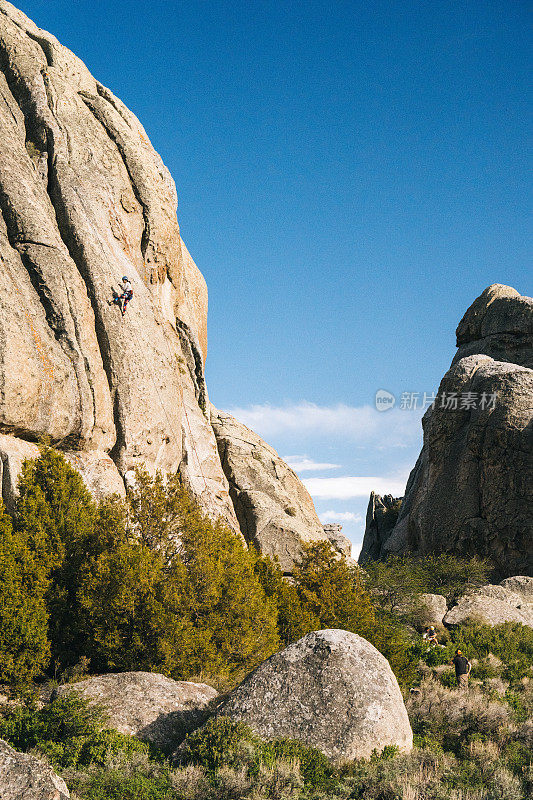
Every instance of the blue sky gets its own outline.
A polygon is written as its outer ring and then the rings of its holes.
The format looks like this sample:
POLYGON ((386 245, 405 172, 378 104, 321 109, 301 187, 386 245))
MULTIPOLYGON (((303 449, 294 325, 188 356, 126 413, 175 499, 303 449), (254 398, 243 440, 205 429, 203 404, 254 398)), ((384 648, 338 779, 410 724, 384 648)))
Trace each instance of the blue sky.
POLYGON ((213 403, 239 414, 295 465, 310 487, 323 520, 340 519, 356 545, 360 541, 369 485, 399 494, 420 447, 420 409, 377 412, 373 407, 376 390, 434 392, 454 353, 454 327, 470 303, 491 282, 511 284, 523 294, 531 294, 529 165, 530 99, 527 93, 531 43, 527 3, 520 0, 388 0, 181 2, 19 0, 18 7, 76 52, 101 82, 109 86, 139 117, 177 182, 181 232, 210 289, 208 384, 213 403))

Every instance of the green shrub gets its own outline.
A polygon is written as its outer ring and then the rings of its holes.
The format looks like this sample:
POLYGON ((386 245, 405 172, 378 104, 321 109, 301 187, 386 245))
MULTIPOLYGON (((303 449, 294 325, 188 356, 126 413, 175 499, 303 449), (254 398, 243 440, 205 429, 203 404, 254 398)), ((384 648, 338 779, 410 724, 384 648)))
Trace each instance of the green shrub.
POLYGON ((493 626, 470 623, 454 627, 451 633, 454 648, 459 648, 470 658, 484 659, 491 653, 503 662, 505 666, 502 671, 502 678, 514 682, 531 675, 531 665, 533 661, 533 629, 518 623, 505 623, 493 626))
POLYGON ((281 761, 298 762, 301 775, 306 786, 323 790, 335 783, 335 772, 328 759, 321 751, 305 745, 301 742, 289 739, 277 739, 272 742, 262 744, 260 751, 260 760, 281 761))
POLYGON ((0 722, 0 737, 6 740, 15 748, 24 752, 36 748, 47 755, 55 766, 60 767, 75 766, 78 762, 80 752, 86 741, 100 733, 105 721, 105 716, 101 708, 89 705, 87 700, 73 694, 58 699, 40 709, 28 704, 10 708, 0 722))
POLYGON ((200 765, 213 777, 223 767, 237 767, 245 764, 251 777, 258 777, 261 767, 272 768, 280 761, 297 762, 304 784, 309 787, 324 788, 335 782, 335 772, 326 756, 318 750, 293 739, 279 739, 268 742, 262 741, 245 723, 223 716, 219 716, 211 719, 201 728, 188 736, 180 749, 180 763, 200 765))
POLYGON ((204 726, 190 734, 181 746, 178 754, 180 765, 194 764, 202 766, 207 772, 213 774, 224 765, 233 766, 239 763, 239 759, 243 753, 243 744, 254 750, 260 746, 261 742, 251 729, 242 722, 223 716, 217 716, 210 719, 204 726))
POLYGON ((103 729, 91 736, 87 737, 79 751, 77 765, 79 767, 95 765, 104 767, 110 759, 115 760, 118 755, 122 755, 126 759, 130 760, 134 753, 144 753, 149 754, 154 752, 148 744, 137 739, 114 730, 103 729))

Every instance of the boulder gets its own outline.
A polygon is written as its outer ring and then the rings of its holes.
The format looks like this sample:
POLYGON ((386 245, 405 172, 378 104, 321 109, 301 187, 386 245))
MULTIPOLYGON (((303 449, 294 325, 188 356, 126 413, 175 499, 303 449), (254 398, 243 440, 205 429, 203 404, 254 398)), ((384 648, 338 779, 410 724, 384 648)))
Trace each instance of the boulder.
POLYGON ((500 585, 509 590, 520 597, 525 604, 533 604, 533 577, 523 576, 512 576, 503 580, 500 585))
POLYGON ((229 484, 231 496, 242 532, 247 542, 256 545, 261 553, 278 558, 282 569, 286 573, 290 573, 302 553, 302 544, 328 540, 308 492, 294 471, 283 461, 275 450, 264 442, 258 435, 227 413, 218 410, 211 406, 211 419, 217 442, 222 465, 229 484))
POLYGON ((208 706, 217 696, 216 690, 209 685, 184 681, 175 681, 160 674, 144 672, 124 672, 93 677, 74 683, 61 686, 57 689, 59 696, 75 692, 92 701, 103 705, 108 715, 108 725, 115 730, 150 742, 165 750, 173 749, 188 733, 201 725, 208 716, 208 706))
POLYGON ((400 689, 387 660, 368 642, 356 634, 340 630, 323 630, 311 633, 265 661, 238 686, 218 709, 218 713, 242 720, 261 737, 268 740, 283 737, 295 739, 320 750, 335 762, 370 757, 374 750, 380 752, 388 745, 398 746, 401 752, 410 752, 413 737, 400 689))
POLYGON ((457 327, 456 334, 458 351, 454 359, 454 363, 471 354, 485 354, 498 361, 518 364, 533 369, 533 299, 521 295, 511 287, 500 284, 493 284, 485 289, 468 309, 457 327))
POLYGON ((520 608, 523 604, 522 598, 515 592, 505 587, 498 585, 488 584, 477 589, 474 593, 477 596, 488 597, 505 602, 515 608, 520 608))
POLYGON ((447 611, 446 598, 441 595, 424 593, 419 596, 417 604, 417 609, 419 616, 419 622, 421 626, 428 626, 441 627, 443 623, 443 619, 447 611))
POLYGON ((533 627, 533 608, 524 607, 519 608, 501 599, 481 594, 473 594, 465 596, 459 600, 458 604, 449 610, 443 620, 445 625, 452 626, 470 622, 475 622, 493 626, 508 622, 519 623, 533 627))
POLYGON ((68 800, 70 794, 64 781, 44 762, 33 756, 16 751, 5 742, 0 739, 0 797, 4 800, 68 800))

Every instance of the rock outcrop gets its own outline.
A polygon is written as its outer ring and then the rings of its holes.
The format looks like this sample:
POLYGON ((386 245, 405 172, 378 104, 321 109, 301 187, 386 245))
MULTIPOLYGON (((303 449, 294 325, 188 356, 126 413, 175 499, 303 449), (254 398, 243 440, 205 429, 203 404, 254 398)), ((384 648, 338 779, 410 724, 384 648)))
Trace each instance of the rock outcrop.
POLYGON ((23 459, 36 456, 38 440, 46 437, 78 469, 95 497, 122 492, 136 465, 145 465, 149 471, 178 472, 210 517, 221 517, 240 534, 233 498, 245 536, 269 554, 277 554, 289 570, 302 542, 325 538, 310 497, 294 473, 255 435, 220 414, 213 412, 219 447, 226 453, 225 470, 234 480, 231 499, 213 430, 204 370, 207 347, 207 286, 181 238, 176 216, 177 196, 174 182, 138 120, 113 93, 94 79, 82 62, 52 35, 40 29, 7 0, 0 0, 0 453, 3 500, 12 504, 23 459), (130 278, 135 293, 125 316, 109 301, 123 274, 130 278), (232 436, 245 430, 253 442, 237 443, 232 436))
POLYGON ((68 800, 70 795, 65 782, 46 764, 35 757, 15 750, 2 740, 0 740, 0 797, 4 800, 68 800))
POLYGON ((173 749, 187 734, 201 725, 208 716, 208 706, 217 696, 216 690, 210 686, 186 681, 175 681, 160 674, 143 672, 127 672, 92 677, 79 682, 60 686, 57 691, 60 696, 73 692, 104 706, 108 716, 108 725, 115 730, 153 743, 164 750, 173 749))
POLYGON ((506 622, 516 622, 533 627, 533 578, 522 576, 513 576, 504 580, 498 585, 489 584, 481 587, 459 599, 458 603, 448 611, 444 617, 444 623, 451 626, 467 622, 479 622, 489 625, 495 625, 506 622))
POLYGON ((211 406, 211 417, 223 469, 229 483, 229 490, 245 540, 257 546, 261 553, 278 558, 282 569, 289 574, 302 552, 302 544, 329 540, 316 513, 311 497, 293 470, 282 460, 274 449, 268 445, 255 433, 227 413, 220 411, 211 406))
POLYGON ((497 361, 513 363, 533 369, 533 298, 521 296, 514 288, 499 284, 494 284, 486 288, 469 308, 458 325, 456 332, 458 350, 453 363, 469 355, 484 354, 497 361))
POLYGON ((501 586, 511 591, 520 597, 525 604, 533 604, 533 577, 521 576, 512 576, 501 581, 501 586))
POLYGON ((402 498, 395 498, 391 495, 381 496, 372 491, 367 509, 365 532, 361 551, 359 557, 359 563, 363 564, 370 560, 376 560, 380 558, 384 544, 390 536, 397 521, 402 498))
POLYGON ((520 623, 533 628, 533 607, 518 607, 507 601, 491 596, 476 593, 462 597, 458 604, 448 611, 444 618, 444 625, 452 626, 470 622, 475 622, 493 626, 508 622, 520 623))
POLYGON ((374 750, 381 752, 386 745, 397 745, 403 753, 412 748, 412 733, 400 690, 387 660, 366 640, 353 633, 340 630, 323 630, 309 634, 265 661, 236 688, 219 708, 218 713, 242 720, 265 739, 284 737, 296 739, 319 749, 335 762, 369 757, 374 750))
MULTIPOLYGON (((168 471, 180 471, 209 514, 223 516, 234 529, 238 528, 211 429, 203 370, 206 351, 207 288, 182 241, 176 217, 177 197, 174 183, 138 120, 112 93, 93 78, 82 62, 53 36, 39 28, 7 1, 0 0, 0 129, 2 154, 0 165, 0 433, 33 443, 45 435, 59 448, 77 453, 71 459, 98 491, 115 491, 125 474, 139 464, 168 471), (134 297, 123 319, 116 305, 108 305, 114 289, 124 273, 133 281, 134 297)), ((8 463, 10 489, 17 469, 8 463)))
POLYGON ((533 450, 533 372, 531 368, 533 325, 533 300, 519 295, 513 288, 494 285, 485 290, 466 313, 457 330, 458 354, 441 383, 434 408, 429 408, 423 419, 424 441, 422 452, 409 479, 399 518, 393 530, 375 551, 374 557, 409 551, 422 554, 445 552, 468 556, 481 555, 490 558, 500 578, 519 572, 533 575, 533 482, 531 478, 531 454, 533 450))
POLYGON ((349 538, 342 533, 342 525, 334 523, 335 524, 327 524, 323 525, 324 532, 327 538, 335 550, 345 556, 346 559, 351 559, 352 544, 349 538))

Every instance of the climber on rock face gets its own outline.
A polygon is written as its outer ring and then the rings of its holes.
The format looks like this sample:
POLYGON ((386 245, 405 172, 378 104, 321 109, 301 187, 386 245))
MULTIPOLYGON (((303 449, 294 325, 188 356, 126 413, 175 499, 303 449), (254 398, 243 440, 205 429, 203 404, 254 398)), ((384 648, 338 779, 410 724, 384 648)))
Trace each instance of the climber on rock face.
POLYGON ((122 280, 120 284, 121 294, 113 292, 113 300, 108 302, 110 304, 114 304, 118 305, 123 317, 124 315, 128 304, 133 296, 132 284, 127 276, 123 276, 122 280))

